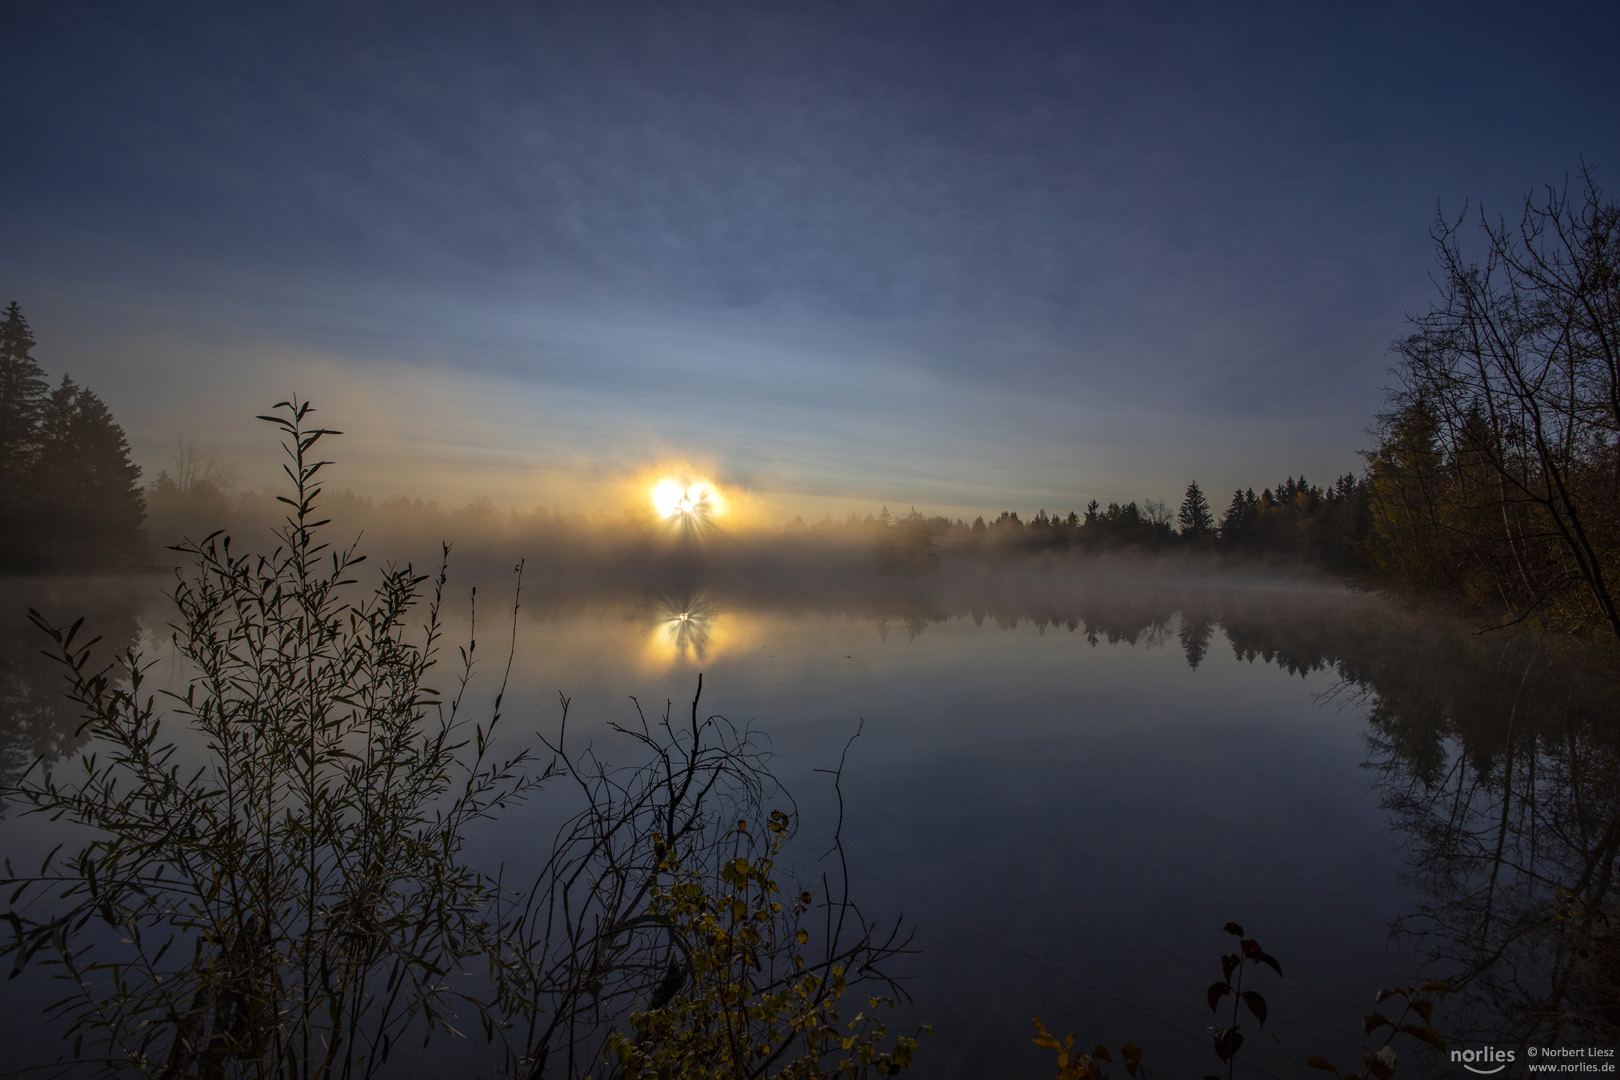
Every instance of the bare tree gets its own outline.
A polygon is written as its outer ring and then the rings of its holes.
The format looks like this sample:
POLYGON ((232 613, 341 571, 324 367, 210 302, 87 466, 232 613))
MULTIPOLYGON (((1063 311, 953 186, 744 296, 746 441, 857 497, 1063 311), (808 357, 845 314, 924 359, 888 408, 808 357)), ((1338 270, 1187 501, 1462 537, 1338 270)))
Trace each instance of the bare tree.
POLYGON ((1441 299, 1429 312, 1412 320, 1417 331, 1393 347, 1398 359, 1392 416, 1422 413, 1433 419, 1446 474, 1437 517, 1458 539, 1464 557, 1489 579, 1514 618, 1543 611, 1568 624, 1597 624, 1620 638, 1620 607, 1615 593, 1620 567, 1620 207, 1606 200, 1590 169, 1582 169, 1580 189, 1572 193, 1567 184, 1527 198, 1517 225, 1479 213, 1476 229, 1465 227, 1469 213, 1439 219, 1434 229, 1441 299), (1468 256, 1470 239, 1481 245, 1483 262, 1468 256))
POLYGON ((183 433, 176 434, 176 449, 171 461, 170 476, 180 495, 188 496, 202 489, 212 488, 223 494, 228 493, 236 483, 237 469, 234 463, 222 460, 216 451, 203 452, 196 438, 183 433))

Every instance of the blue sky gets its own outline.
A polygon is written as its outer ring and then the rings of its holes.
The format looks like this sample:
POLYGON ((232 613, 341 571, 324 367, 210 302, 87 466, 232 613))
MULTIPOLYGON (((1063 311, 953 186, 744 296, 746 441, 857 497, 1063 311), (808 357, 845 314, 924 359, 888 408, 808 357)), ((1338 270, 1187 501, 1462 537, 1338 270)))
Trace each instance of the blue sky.
POLYGON ((1303 472, 1319 482, 1355 467, 1381 400, 1387 345, 1431 298, 1429 227, 1438 206, 1513 211, 1526 192, 1588 163, 1619 185, 1620 15, 1612 4, 653 4, 275 5, 10 4, 0 78, 9 152, 0 173, 0 292, 30 315, 48 371, 69 371, 107 398, 151 472, 181 429, 263 475, 264 437, 245 419, 291 391, 315 398, 347 432, 342 479, 366 490, 590 506, 620 477, 672 460, 752 491, 773 513, 909 504, 955 512, 1078 508, 1089 498, 1177 497, 1194 476, 1214 494, 1303 472))

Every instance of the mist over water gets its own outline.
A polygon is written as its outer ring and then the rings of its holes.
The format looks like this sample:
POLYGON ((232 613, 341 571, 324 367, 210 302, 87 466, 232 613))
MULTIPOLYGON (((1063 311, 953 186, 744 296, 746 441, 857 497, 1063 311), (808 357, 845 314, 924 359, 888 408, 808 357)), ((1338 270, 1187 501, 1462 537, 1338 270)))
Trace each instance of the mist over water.
POLYGON ((63 1057, 76 1034, 144 1075, 626 1076, 637 1056, 712 1035, 709 955, 798 996, 743 1053, 765 1063, 878 1052, 842 1029, 889 972, 843 990, 831 957, 885 967, 889 947, 844 935, 845 886, 866 918, 915 931, 889 1044, 901 1066, 922 1023, 918 1080, 1052 1076, 1032 1018, 1081 1049, 1138 1042, 1153 1078, 1224 1074, 1242 1022, 1237 1076, 1300 1076, 1316 1054, 1355 1074, 1388 1032, 1402 1077, 1461 1074, 1433 1045, 1518 1047, 1620 1045, 1620 208, 1613 196, 1620 5, 797 4, 759 5, 118 5, 10 4, 0 77, 15 160, 0 179, 0 757, 1 955, 22 965, 0 984, 0 1077, 63 1057), (1381 989, 1445 979, 1432 1027, 1362 1026, 1381 989))
MULTIPOLYGON (((555 518, 538 528, 497 527, 454 546, 448 641, 472 636, 472 584, 485 682, 510 632, 518 542, 542 540, 524 565, 506 736, 520 744, 556 725, 558 693, 569 696, 574 737, 594 740, 605 758, 634 751, 608 728, 671 701, 682 710, 704 674, 703 710, 754 723, 772 737, 776 771, 802 812, 801 839, 789 853, 799 873, 814 875, 837 814, 827 774, 855 732, 842 785, 845 838, 857 897, 871 916, 904 916, 918 931, 905 1016, 938 1029, 921 1054, 918 1076, 1045 1075, 1050 1063, 1029 1041, 1033 1014, 1088 1041, 1141 1042, 1151 1065, 1176 1074, 1209 1066, 1203 986, 1218 975, 1222 923, 1235 918, 1281 960, 1287 979, 1269 986, 1271 1039, 1245 1049, 1253 1066, 1280 1076, 1309 1054, 1356 1061, 1360 1018, 1376 989, 1445 973, 1472 972, 1448 1022, 1482 1037, 1526 1037, 1531 997, 1569 975, 1538 944, 1557 878, 1586 857, 1578 841, 1537 824, 1544 819, 1602 820, 1615 801, 1612 667, 1606 657, 1528 635, 1479 634, 1471 624, 1348 590, 1321 574, 1192 555, 992 556, 948 547, 922 563, 896 565, 853 532, 705 533, 555 518), (1504 944, 1514 978, 1478 959, 1504 944)), ((50 706, 52 675, 12 601, 7 601, 0 753, 9 771, 83 750, 73 714, 50 706)), ((84 610, 110 646, 143 643, 160 662, 153 685, 180 688, 180 673, 164 670, 164 578, 121 589, 57 581, 27 600, 59 623, 84 610)), ((555 815, 544 794, 477 841, 480 857, 520 868, 555 815)), ((373 529, 366 547, 422 565, 435 553, 419 533, 373 529)), ((431 1060, 482 1061, 477 1046, 436 1045, 431 1060)), ((6 821, 10 850, 30 850, 30 820, 6 821)))

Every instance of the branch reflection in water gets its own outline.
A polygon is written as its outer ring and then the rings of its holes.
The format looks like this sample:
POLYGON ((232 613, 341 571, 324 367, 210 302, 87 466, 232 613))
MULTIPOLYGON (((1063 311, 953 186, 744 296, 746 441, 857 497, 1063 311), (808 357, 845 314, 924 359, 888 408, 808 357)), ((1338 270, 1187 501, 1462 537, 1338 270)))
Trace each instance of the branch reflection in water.
MULTIPOLYGON (((1368 767, 1422 903, 1391 925, 1427 962, 1421 977, 1447 979, 1459 990, 1448 1005, 1447 1033, 1456 1040, 1526 1046, 1569 1040, 1620 1038, 1620 917, 1613 888, 1620 843, 1620 670, 1609 648, 1527 631, 1479 633, 1468 623, 1384 604, 1376 599, 1235 588, 1117 588, 1095 582, 1063 590, 917 588, 909 582, 890 592, 798 597, 792 608, 823 607, 863 621, 883 641, 897 625, 914 641, 932 625, 964 618, 1010 630, 1021 625, 1075 633, 1094 647, 1125 644, 1178 648, 1196 670, 1224 638, 1238 660, 1271 664, 1293 675, 1326 673, 1339 681, 1320 703, 1365 711, 1368 767)), ((701 659, 710 653, 721 614, 713 592, 703 589, 661 596, 655 634, 666 656, 701 659)), ((742 606, 773 606, 744 592, 742 606)))
MULTIPOLYGON (((36 610, 51 624, 64 626, 83 616, 88 638, 100 636, 92 649, 91 663, 97 667, 138 642, 141 633, 137 615, 140 604, 157 593, 158 583, 154 579, 126 576, 41 577, 0 580, 0 591, 7 599, 0 607, 0 790, 8 785, 37 759, 47 763, 60 760, 85 746, 81 709, 63 694, 63 667, 44 653, 45 636, 28 620, 29 609, 36 610)), ((0 816, 4 816, 7 804, 0 800, 0 816)))
MULTIPOLYGON (((1338 679, 1321 704, 1354 710, 1365 718, 1366 764, 1420 900, 1392 926, 1426 962, 1414 976, 1447 978, 1458 985, 1439 1026, 1454 1041, 1512 1046, 1620 1036, 1620 943, 1614 882, 1620 831, 1620 682, 1612 652, 1530 632, 1477 634, 1466 622, 1438 619, 1318 582, 1285 589, 1248 580, 1204 585, 1162 574, 887 575, 853 571, 841 586, 832 574, 742 576, 694 558, 672 560, 646 578, 629 623, 659 667, 740 659, 739 634, 753 644, 773 619, 819 613, 848 623, 847 637, 885 638, 898 626, 908 641, 927 639, 931 627, 972 621, 984 633, 1034 626, 1041 634, 1071 634, 1094 649, 1120 644, 1179 651, 1194 670, 1216 664, 1224 645, 1236 660, 1338 679)), ((58 707, 52 676, 21 618, 0 639, 0 754, 11 771, 39 755, 51 760, 74 752, 76 720, 58 707)), ((605 603, 610 591, 559 592, 525 609, 525 616, 550 618, 605 603)), ((118 648, 138 636, 133 602, 92 617, 118 648)), ((88 611, 114 594, 94 585, 79 594, 43 598, 58 612, 88 611)), ((760 711, 790 712, 783 703, 762 702, 760 711)))

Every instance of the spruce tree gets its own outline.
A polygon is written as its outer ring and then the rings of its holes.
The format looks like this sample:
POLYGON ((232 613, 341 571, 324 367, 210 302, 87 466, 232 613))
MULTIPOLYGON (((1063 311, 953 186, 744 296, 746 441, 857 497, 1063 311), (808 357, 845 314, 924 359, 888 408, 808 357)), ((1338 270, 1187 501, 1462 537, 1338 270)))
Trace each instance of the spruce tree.
POLYGON ((105 562, 126 562, 138 556, 143 545, 140 529, 145 515, 144 499, 139 484, 140 468, 131 461, 126 436, 101 398, 66 377, 48 396, 39 423, 39 450, 36 468, 37 534, 41 542, 38 561, 49 565, 83 567, 105 562))
POLYGON ((17 303, 13 300, 6 309, 4 321, 0 323, 0 501, 8 518, 16 507, 22 477, 31 465, 37 445, 37 426, 46 395, 47 383, 44 373, 31 354, 35 341, 17 303))
POLYGON ((1219 526, 1220 539, 1227 545, 1237 545, 1252 542, 1259 514, 1259 501, 1251 489, 1235 491, 1231 502, 1219 526))
POLYGON ((1178 513, 1178 520, 1181 536, 1195 541, 1213 535, 1215 523, 1207 500, 1195 480, 1190 483, 1178 513))
POLYGON ((140 470, 131 460, 126 437, 102 399, 66 377, 52 390, 32 353, 36 341, 15 300, 6 309, 0 327, 0 571, 78 569, 133 561, 144 550, 144 500, 138 484, 140 470))
POLYGON ((0 567, 14 567, 24 560, 34 509, 30 476, 37 453, 37 427, 48 384, 43 372, 30 354, 35 340, 15 300, 6 308, 4 321, 0 323, 0 567))

